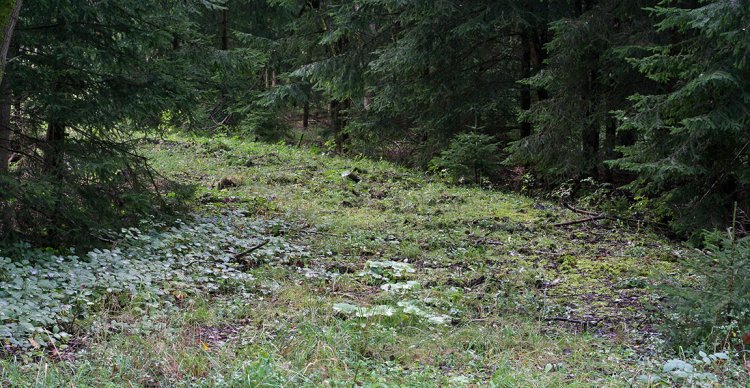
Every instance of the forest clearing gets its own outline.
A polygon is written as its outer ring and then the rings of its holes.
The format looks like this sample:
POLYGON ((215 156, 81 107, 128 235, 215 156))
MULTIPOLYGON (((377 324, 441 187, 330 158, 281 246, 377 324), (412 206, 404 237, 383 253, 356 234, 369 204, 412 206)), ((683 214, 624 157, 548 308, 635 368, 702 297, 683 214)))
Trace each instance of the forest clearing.
POLYGON ((206 387, 390 386, 511 387, 584 386, 700 387, 750 386, 750 4, 745 0, 174 0, 2 0, 0 10, 0 387, 206 387))
MULTIPOLYGON (((326 156, 309 149, 253 143, 227 138, 179 138, 146 142, 143 150, 159 171, 196 189, 196 216, 165 230, 149 224, 114 238, 110 248, 96 251, 96 256, 128 257, 131 263, 105 273, 92 273, 86 319, 70 322, 72 341, 48 354, 37 344, 22 343, 31 353, 22 364, 2 360, 2 381, 13 386, 100 386, 109 381, 136 386, 207 385, 247 386, 312 385, 494 386, 619 385, 648 381, 673 381, 662 365, 670 359, 660 358, 658 294, 652 288, 666 277, 680 278, 678 262, 687 249, 627 223, 608 220, 558 227, 553 224, 582 218, 579 214, 552 203, 479 188, 460 188, 386 162, 326 156), (230 187, 216 187, 227 176, 235 183, 230 187)), ((717 363, 708 368, 726 381, 747 382, 741 368, 717 363)), ((38 271, 63 271, 66 258, 58 264, 38 271)), ((55 300, 61 303, 81 303, 63 295, 55 300)), ((41 343, 46 336, 40 331, 33 336, 41 343)))

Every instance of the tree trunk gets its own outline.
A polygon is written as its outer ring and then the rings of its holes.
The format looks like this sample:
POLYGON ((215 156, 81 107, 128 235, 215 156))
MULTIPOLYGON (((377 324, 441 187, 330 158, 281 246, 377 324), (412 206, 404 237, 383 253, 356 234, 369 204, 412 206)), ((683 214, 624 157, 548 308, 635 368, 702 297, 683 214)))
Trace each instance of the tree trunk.
MULTIPOLYGON (((10 146, 11 148, 10 137, 11 131, 10 127, 11 105, 11 94, 8 79, 4 77, 0 83, 0 176, 8 174, 9 170, 10 146)), ((11 191, 3 187, 3 183, 0 180, 0 193, 5 193, 0 195, 0 239, 5 238, 12 234, 14 222, 14 212, 9 200, 13 198, 11 191)))
POLYGON ((590 70, 586 85, 586 102, 587 106, 585 119, 588 123, 583 129, 581 134, 583 157, 589 167, 588 173, 593 177, 598 177, 600 162, 601 164, 600 145, 600 129, 598 120, 595 119, 595 105, 598 101, 595 101, 595 86, 597 77, 596 70, 590 70))
MULTIPOLYGON (((617 119, 610 117, 607 123, 604 141, 604 160, 612 160, 618 157, 618 153, 614 150, 617 145, 617 119)), ((611 182, 612 180, 612 169, 604 164, 602 167, 602 175, 606 181, 611 182)))
POLYGON ((50 176, 57 183, 53 188, 53 204, 49 218, 48 237, 50 241, 57 241, 60 231, 65 229, 64 221, 64 190, 62 187, 65 177, 64 165, 65 151, 65 125, 51 120, 48 124, 46 136, 46 148, 44 156, 44 172, 50 176))
POLYGON ((341 111, 348 109, 348 102, 341 102, 335 99, 330 102, 331 121, 337 153, 343 153, 345 144, 348 139, 347 133, 344 133, 344 128, 346 124, 346 121, 341 111))
POLYGON ((585 128, 582 135, 583 157, 587 160, 590 167, 588 173, 594 177, 598 177, 600 161, 599 150, 600 152, 600 131, 596 122, 593 122, 585 128))
POLYGON ((310 104, 309 101, 305 101, 303 108, 303 116, 302 125, 304 129, 308 129, 309 125, 310 108, 310 104))
POLYGON ((16 24, 18 20, 22 4, 22 0, 17 0, 9 14, 9 20, 3 20, 4 24, 2 27, 3 31, 2 41, 2 45, 0 48, 0 64, 1 65, 3 72, 7 63, 10 46, 15 30, 16 24))
POLYGON ((11 92, 9 82, 7 78, 3 77, 2 81, 0 81, 0 175, 9 173, 9 161, 11 153, 11 136, 12 130, 10 125, 11 113, 11 92))
POLYGON ((45 173, 52 175, 61 180, 63 176, 65 145, 65 125, 53 121, 48 124, 46 136, 46 151, 44 157, 44 167, 45 173))
MULTIPOLYGON (((547 42, 548 44, 549 34, 548 28, 544 27, 535 33, 531 40, 531 66, 536 74, 545 67, 544 61, 546 58, 546 53, 544 46, 547 42)), ((548 93, 546 89, 540 87, 536 90, 538 102, 548 99, 548 93)))
POLYGON ((10 135, 11 137, 10 118, 11 99, 10 86, 7 80, 4 76, 5 68, 9 58, 8 57, 14 34, 15 28, 19 15, 22 1, 18 0, 12 10, 3 30, 2 43, 0 47, 0 77, 2 77, 2 81, 0 81, 0 174, 8 173, 9 167, 8 163, 11 152, 10 135))
POLYGON ((604 154, 605 160, 611 160, 617 157, 617 153, 615 149, 617 145, 617 120, 614 118, 609 118, 606 129, 604 143, 604 154))
POLYGON ((228 27, 228 9, 223 9, 225 10, 221 10, 220 19, 220 29, 221 31, 220 36, 221 38, 220 49, 226 52, 229 48, 228 27))
MULTIPOLYGON (((17 0, 13 6, 8 19, 3 27, 2 46, 0 46, 0 159, 0 175, 6 175, 9 171, 9 160, 11 153, 11 144, 10 140, 12 131, 10 126, 11 112, 11 102, 12 96, 9 81, 4 75, 9 53, 13 39, 16 25, 22 4, 22 0, 17 0)), ((14 211, 6 197, 0 201, 0 238, 8 237, 12 233, 14 222, 14 211)), ((7 190, 0 190, 0 191, 7 192, 7 190)))
MULTIPOLYGON (((527 33, 523 33, 521 38, 522 44, 521 69, 522 79, 528 79, 531 75, 531 46, 529 36, 527 33)), ((520 96, 520 105, 522 111, 527 112, 531 107, 531 93, 529 85, 521 85, 520 96)), ((532 132, 532 127, 528 119, 524 119, 524 121, 520 123, 520 137, 523 138, 530 136, 532 132)))
POLYGON ((337 152, 340 152, 343 146, 341 142, 340 133, 342 129, 341 121, 339 115, 340 104, 339 101, 334 99, 330 101, 329 109, 330 111, 331 126, 333 133, 337 152))

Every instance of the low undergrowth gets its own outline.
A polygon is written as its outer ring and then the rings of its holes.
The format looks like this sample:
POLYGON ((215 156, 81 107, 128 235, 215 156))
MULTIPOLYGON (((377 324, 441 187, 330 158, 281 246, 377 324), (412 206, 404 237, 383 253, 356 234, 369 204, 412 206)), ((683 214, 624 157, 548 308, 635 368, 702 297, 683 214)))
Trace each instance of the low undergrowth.
POLYGON ((303 250, 287 242, 282 237, 266 236, 266 230, 277 229, 284 226, 280 222, 247 218, 242 212, 216 211, 214 215, 206 213, 188 222, 180 222, 169 228, 157 224, 145 222, 142 228, 123 229, 109 249, 96 249, 79 256, 72 250, 66 253, 57 253, 20 246, 7 252, 18 254, 14 257, 0 257, 0 337, 6 353, 53 348, 57 351, 64 350, 72 332, 79 331, 93 313, 104 311, 116 311, 126 306, 134 312, 146 314, 152 309, 172 308, 179 305, 188 295, 221 293, 226 291, 245 292, 253 277, 243 269, 245 265, 239 256, 248 248, 257 247, 256 257, 278 260, 296 260, 307 256, 303 250))
POLYGON ((126 385, 157 386, 434 386, 559 386, 747 383, 737 352, 670 354, 661 346, 659 296, 652 287, 663 278, 690 281, 677 264, 690 252, 629 224, 608 220, 558 227, 550 225, 578 218, 569 210, 516 195, 454 185, 382 162, 332 157, 315 150, 248 142, 236 139, 171 138, 142 146, 157 170, 182 183, 198 185, 196 218, 170 227, 149 227, 125 232, 113 240, 114 247, 83 255, 30 252, 26 262, 4 263, 0 303, 13 304, 12 316, 0 316, 8 356, 0 364, 0 384, 28 386, 101 385, 114 381, 126 385), (71 263, 88 281, 69 282, 71 263), (40 293, 50 294, 49 302, 35 301, 40 293), (52 311, 50 306, 71 306, 52 311), (37 274, 54 274, 46 280, 37 274), (54 334, 69 333, 58 340, 54 334))

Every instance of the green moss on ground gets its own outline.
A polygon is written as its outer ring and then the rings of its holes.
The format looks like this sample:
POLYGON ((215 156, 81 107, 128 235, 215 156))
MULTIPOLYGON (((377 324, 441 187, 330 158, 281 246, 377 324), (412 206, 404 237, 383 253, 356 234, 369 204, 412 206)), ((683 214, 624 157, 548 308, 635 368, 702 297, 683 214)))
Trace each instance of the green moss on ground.
POLYGON ((316 386, 386 385, 423 386, 465 386, 473 384, 501 386, 622 385, 639 373, 638 355, 653 350, 654 313, 648 307, 655 297, 648 289, 661 272, 675 272, 675 247, 658 237, 609 220, 554 229, 552 223, 578 218, 568 210, 518 195, 446 184, 438 179, 384 162, 322 155, 311 150, 231 139, 175 138, 145 145, 142 150, 165 177, 197 186, 197 211, 241 210, 249 217, 284 220, 288 226, 268 231, 306 247, 310 255, 292 262, 261 261, 247 268, 254 278, 244 293, 228 288, 220 292, 185 294, 177 310, 134 315, 126 310, 105 313, 64 359, 0 364, 0 382, 44 386, 70 384, 99 386, 108 381, 137 385, 316 386), (237 186, 217 189, 219 180, 229 177, 237 186), (121 322, 116 331, 109 322, 121 322))

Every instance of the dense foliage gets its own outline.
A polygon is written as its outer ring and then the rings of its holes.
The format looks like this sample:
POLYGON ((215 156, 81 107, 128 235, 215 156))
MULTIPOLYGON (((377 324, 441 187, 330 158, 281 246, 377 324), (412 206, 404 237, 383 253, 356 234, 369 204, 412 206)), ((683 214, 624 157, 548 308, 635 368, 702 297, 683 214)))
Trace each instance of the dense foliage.
POLYGON ((737 1, 678 2, 589 0, 551 3, 543 1, 360 1, 238 0, 152 3, 134 0, 128 2, 66 3, 41 1, 22 5, 17 28, 10 35, 4 110, 0 172, 8 170, 6 158, 24 159, 2 176, 4 234, 63 241, 95 224, 127 223, 155 209, 163 192, 146 165, 133 156, 131 140, 134 129, 147 132, 169 123, 200 132, 234 131, 261 139, 302 141, 306 134, 289 132, 294 127, 318 127, 330 149, 386 157, 425 167, 463 133, 477 132, 490 137, 505 152, 492 158, 505 159, 505 168, 491 160, 482 175, 502 177, 501 169, 522 167, 547 186, 588 177, 626 187, 638 206, 686 235, 708 228, 726 226, 732 202, 747 210, 748 48, 748 8, 737 1), (47 229, 30 227, 50 219, 47 229))
POLYGON ((750 237, 738 238, 730 231, 729 235, 717 232, 706 235, 706 252, 691 258, 686 263, 691 272, 697 275, 694 284, 671 284, 665 288, 668 298, 668 304, 671 308, 667 314, 668 327, 672 332, 670 337, 673 345, 687 347, 697 344, 705 345, 709 349, 722 349, 731 344, 739 336, 744 334, 750 322, 750 255, 750 237))
POLYGON ((646 55, 630 60, 643 74, 662 85, 657 93, 644 91, 630 97, 633 104, 618 115, 622 127, 638 133, 635 143, 623 149, 624 156, 613 164, 636 174, 637 178, 629 185, 635 192, 646 197, 659 197, 668 208, 664 210, 678 222, 678 227, 690 230, 702 227, 727 225, 732 216, 732 203, 737 202, 743 215, 750 209, 750 170, 748 148, 750 141, 750 32, 747 27, 750 20, 750 7, 738 1, 714 1, 693 9, 656 7, 649 10, 659 19, 658 30, 670 34, 670 41, 644 48, 646 55))

